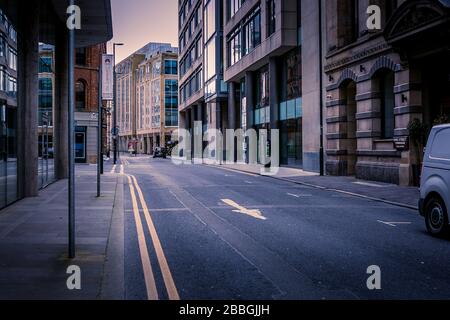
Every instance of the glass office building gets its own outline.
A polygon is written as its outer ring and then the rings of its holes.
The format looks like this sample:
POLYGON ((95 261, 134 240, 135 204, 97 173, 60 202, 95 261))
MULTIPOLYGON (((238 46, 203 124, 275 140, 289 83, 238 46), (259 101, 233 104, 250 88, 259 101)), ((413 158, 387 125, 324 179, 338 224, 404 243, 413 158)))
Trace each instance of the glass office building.
POLYGON ((53 143, 54 139, 54 118, 53 120, 54 111, 54 47, 50 45, 40 44, 39 51, 39 84, 38 121, 38 169, 39 175, 38 184, 40 188, 43 188, 55 180, 54 151, 54 147, 53 143))
POLYGON ((17 35, 15 27, 9 20, 7 16, 0 10, 0 128, 0 209, 16 201, 18 197, 17 174, 17 75, 17 35))

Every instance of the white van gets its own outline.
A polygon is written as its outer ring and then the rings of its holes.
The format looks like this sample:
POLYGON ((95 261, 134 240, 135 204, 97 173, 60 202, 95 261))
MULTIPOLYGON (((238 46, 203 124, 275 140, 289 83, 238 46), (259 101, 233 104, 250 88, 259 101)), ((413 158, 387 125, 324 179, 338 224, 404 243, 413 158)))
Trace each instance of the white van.
POLYGON ((450 124, 433 127, 427 145, 425 153, 421 179, 419 209, 421 215, 425 217, 425 221, 428 232, 435 236, 440 236, 449 231, 449 220, 450 196, 450 124))

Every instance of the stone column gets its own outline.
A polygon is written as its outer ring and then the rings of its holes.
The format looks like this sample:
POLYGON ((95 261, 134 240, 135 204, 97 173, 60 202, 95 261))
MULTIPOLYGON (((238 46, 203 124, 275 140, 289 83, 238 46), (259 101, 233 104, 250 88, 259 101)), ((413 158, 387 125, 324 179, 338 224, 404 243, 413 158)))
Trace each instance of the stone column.
POLYGON ((18 136, 18 189, 19 197, 33 197, 38 195, 38 129, 38 91, 39 39, 39 18, 40 8, 38 1, 32 0, 25 3, 20 2, 19 6, 18 33, 23 36, 19 38, 18 45, 18 86, 19 90, 18 95, 18 128, 17 132, 18 136))
POLYGON ((207 106, 211 114, 209 125, 208 140, 209 149, 208 150, 208 158, 217 161, 221 161, 223 157, 222 141, 222 137, 216 133, 221 130, 222 116, 221 103, 218 101, 214 101, 212 102, 208 102, 207 106), (212 129, 218 130, 215 132, 210 130, 212 129))
POLYGON ((228 87, 228 125, 226 129, 236 129, 236 83, 234 82, 229 82, 228 87))
POLYGON ((68 146, 67 142, 68 130, 68 66, 68 35, 66 27, 62 25, 56 36, 55 55, 55 84, 54 131, 55 161, 55 174, 57 179, 68 179, 68 146))
POLYGON ((247 124, 246 129, 248 129, 252 128, 254 124, 253 117, 253 110, 255 105, 254 92, 254 76, 252 72, 246 72, 245 75, 245 90, 246 104, 247 124))
MULTIPOLYGON (((246 108, 246 130, 253 128, 254 124, 253 114, 253 110, 255 105, 254 88, 254 74, 251 72, 245 72, 245 86, 246 108)), ((248 136, 245 140, 246 142, 245 162, 248 163, 250 162, 250 145, 248 136)))
POLYGON ((185 112, 186 116, 185 121, 186 125, 185 127, 188 132, 189 132, 190 136, 190 137, 189 141, 186 141, 186 148, 184 151, 184 157, 186 157, 186 160, 191 160, 192 148, 193 137, 192 136, 193 132, 192 127, 192 113, 190 109, 188 107, 185 112))
POLYGON ((279 83, 278 79, 279 79, 278 75, 279 69, 277 65, 278 61, 275 57, 269 59, 269 72, 270 82, 269 86, 270 98, 270 129, 278 129, 279 111, 279 83))
MULTIPOLYGON (((195 121, 200 122, 202 123, 200 124, 194 124, 193 130, 194 134, 198 134, 202 138, 198 139, 197 143, 193 145, 194 154, 194 158, 199 160, 200 162, 203 157, 203 134, 204 134, 203 129, 203 105, 200 101, 199 104, 193 108, 195 108, 195 121)), ((195 135, 194 138, 195 140, 195 135)), ((194 109, 193 110, 194 113, 194 109)))
MULTIPOLYGON (((228 122, 226 127, 224 127, 223 138, 224 136, 224 147, 227 146, 228 141, 227 133, 227 129, 234 130, 236 129, 236 82, 229 82, 228 87, 228 109, 227 107, 228 115, 228 122)), ((231 150, 226 150, 227 153, 225 159, 235 162, 237 161, 237 147, 234 143, 234 148, 231 150)), ((234 141, 230 141, 231 144, 234 141)))

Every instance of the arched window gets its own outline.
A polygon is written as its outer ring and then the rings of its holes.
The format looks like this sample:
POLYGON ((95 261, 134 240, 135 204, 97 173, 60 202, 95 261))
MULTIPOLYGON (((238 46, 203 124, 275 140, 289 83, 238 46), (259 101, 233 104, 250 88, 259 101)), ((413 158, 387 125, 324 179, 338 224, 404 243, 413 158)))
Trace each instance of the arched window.
POLYGON ((80 80, 79 79, 76 83, 75 90, 75 97, 76 103, 75 105, 77 109, 85 109, 86 107, 86 85, 84 81, 80 80))

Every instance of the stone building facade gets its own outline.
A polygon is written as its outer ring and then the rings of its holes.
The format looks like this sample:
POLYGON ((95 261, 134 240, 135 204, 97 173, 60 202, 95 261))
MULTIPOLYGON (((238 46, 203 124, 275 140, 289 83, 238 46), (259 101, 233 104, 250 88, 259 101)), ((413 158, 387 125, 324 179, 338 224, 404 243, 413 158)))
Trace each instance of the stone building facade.
MULTIPOLYGON (((178 56, 178 48, 174 47, 168 43, 159 43, 151 42, 146 45, 116 65, 117 111, 117 122, 119 130, 119 139, 118 146, 120 152, 127 152, 131 150, 150 154, 156 146, 164 146, 171 135, 172 130, 178 126, 178 111, 175 107, 169 108, 166 117, 165 100, 165 90, 166 80, 174 81, 173 85, 178 88, 177 64, 178 56), (166 127, 165 120, 169 118, 169 112, 174 117, 166 127), (166 74, 166 66, 168 73, 170 68, 171 74, 166 74), (165 64, 170 62, 170 67, 165 64), (155 85, 158 81, 159 86, 155 85)), ((174 90, 174 104, 178 105, 178 90, 174 90)))
POLYGON ((167 143, 171 141, 173 132, 178 128, 178 54, 175 52, 157 52, 150 55, 140 64, 136 70, 136 112, 137 152, 145 154, 153 154, 156 147, 165 147, 167 143))
POLYGON ((326 172, 330 175, 354 175, 358 178, 404 185, 418 184, 423 145, 428 129, 435 123, 449 122, 450 110, 450 62, 448 49, 450 42, 450 5, 449 1, 429 0, 379 1, 373 0, 329 0, 322 1, 324 20, 324 64, 326 100, 326 172), (371 30, 367 29, 368 7, 374 3, 381 8, 381 30, 371 30))

